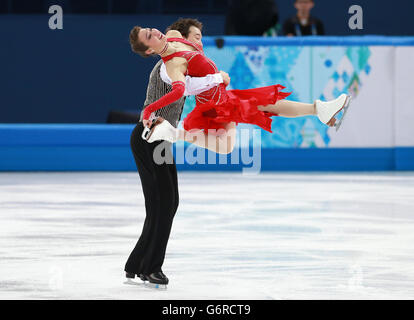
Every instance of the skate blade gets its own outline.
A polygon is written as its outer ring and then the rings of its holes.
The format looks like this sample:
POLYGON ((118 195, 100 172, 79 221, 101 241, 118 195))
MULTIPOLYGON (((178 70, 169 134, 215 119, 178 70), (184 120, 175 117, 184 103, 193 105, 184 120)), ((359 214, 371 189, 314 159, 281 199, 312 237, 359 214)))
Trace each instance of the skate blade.
POLYGON ((145 127, 143 131, 141 136, 143 140, 144 140, 148 141, 151 137, 153 132, 154 126, 155 128, 155 123, 154 123, 149 127, 145 127))
POLYGON ((142 282, 138 282, 131 280, 133 279, 127 278, 126 281, 122 282, 125 284, 129 285, 144 286, 144 283, 142 282))
POLYGON ((143 131, 141 136, 143 140, 149 141, 147 140, 150 138, 151 134, 152 133, 150 128, 149 127, 145 127, 143 131))
POLYGON ((351 99, 351 96, 349 95, 348 94, 343 107, 342 109, 343 111, 342 117, 334 124, 335 129, 336 127, 336 132, 338 131, 342 123, 349 108, 350 103, 351 99))
POLYGON ((145 281, 144 284, 145 288, 146 287, 151 289, 162 290, 160 291, 167 290, 167 285, 161 284, 149 283, 151 282, 145 281))

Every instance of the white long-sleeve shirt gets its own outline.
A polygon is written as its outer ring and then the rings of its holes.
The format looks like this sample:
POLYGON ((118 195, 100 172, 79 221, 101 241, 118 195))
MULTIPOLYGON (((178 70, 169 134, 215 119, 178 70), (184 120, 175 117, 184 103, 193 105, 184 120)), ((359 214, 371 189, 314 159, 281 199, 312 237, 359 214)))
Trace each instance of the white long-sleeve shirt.
MULTIPOLYGON (((200 93, 208 90, 218 85, 224 81, 220 73, 210 74, 204 77, 195 77, 185 76, 185 90, 184 95, 187 96, 192 95, 196 95, 200 93)), ((163 81, 171 85, 172 81, 168 75, 166 70, 166 66, 163 62, 160 68, 160 76, 163 81)))

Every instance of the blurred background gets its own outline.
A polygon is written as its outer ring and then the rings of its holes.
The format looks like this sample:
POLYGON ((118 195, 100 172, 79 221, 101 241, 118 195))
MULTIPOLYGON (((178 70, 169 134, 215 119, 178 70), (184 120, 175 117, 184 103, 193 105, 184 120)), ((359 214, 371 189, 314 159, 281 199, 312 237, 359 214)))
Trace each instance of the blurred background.
MULTIPOLYGON (((2 44, 0 55, 1 73, 0 77, 1 107, 8 111, 2 113, 0 121, 7 123, 25 122, 58 123, 105 123, 109 110, 137 110, 144 100, 148 75, 156 60, 139 58, 130 51, 128 41, 129 32, 133 25, 151 26, 163 30, 179 17, 195 17, 204 23, 203 35, 208 36, 222 36, 226 34, 226 21, 235 11, 244 26, 239 34, 246 33, 257 25, 257 21, 263 19, 263 14, 248 24, 245 17, 247 10, 251 16, 253 10, 269 12, 269 3, 275 3, 279 25, 295 13, 294 1, 261 1, 249 1, 201 0, 192 1, 178 0, 0 0, 0 37, 2 44), (53 4, 61 5, 64 13, 64 30, 49 30, 48 25, 48 7, 53 4)), ((414 2, 398 0, 392 2, 384 0, 374 1, 362 0, 357 3, 364 9, 364 30, 350 30, 348 26, 348 9, 354 1, 342 1, 317 0, 311 14, 322 20, 326 35, 356 35, 360 34, 393 35, 414 35, 414 28, 408 22, 414 9, 414 2)), ((233 23, 238 27, 238 20, 233 23)))

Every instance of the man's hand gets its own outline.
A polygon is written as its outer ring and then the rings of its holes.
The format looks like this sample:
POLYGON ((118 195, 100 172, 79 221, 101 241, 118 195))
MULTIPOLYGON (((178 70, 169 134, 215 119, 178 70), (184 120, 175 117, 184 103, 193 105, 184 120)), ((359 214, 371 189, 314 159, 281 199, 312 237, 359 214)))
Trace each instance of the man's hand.
POLYGON ((153 125, 157 125, 164 121, 164 118, 163 118, 159 116, 153 116, 153 115, 147 120, 143 119, 143 123, 144 127, 148 127, 149 128, 153 125))
POLYGON ((227 87, 228 85, 229 84, 231 79, 230 78, 229 74, 223 71, 220 71, 220 73, 223 79, 223 82, 227 87))
POLYGON ((143 122, 144 127, 150 127, 152 123, 152 120, 151 119, 147 120, 144 119, 143 122))

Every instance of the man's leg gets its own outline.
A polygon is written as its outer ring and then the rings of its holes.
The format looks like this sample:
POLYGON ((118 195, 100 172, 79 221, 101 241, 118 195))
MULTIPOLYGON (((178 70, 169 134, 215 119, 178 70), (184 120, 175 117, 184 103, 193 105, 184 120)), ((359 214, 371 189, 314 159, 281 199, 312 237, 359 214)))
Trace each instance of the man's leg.
POLYGON ((141 180, 145 200, 146 216, 142 233, 125 266, 125 271, 138 274, 141 273, 147 274, 160 271, 164 259, 166 247, 168 240, 175 211, 176 201, 176 196, 173 178, 171 178, 171 165, 165 164, 157 165, 153 159, 153 150, 158 143, 149 144, 140 137, 144 126, 140 123, 134 130, 131 136, 131 146, 141 180))
MULTIPOLYGON (((167 245, 171 231, 173 220, 178 207, 179 199, 178 191, 177 172, 175 163, 166 165, 166 170, 164 183, 159 185, 159 193, 161 196, 161 206, 160 217, 153 233, 160 236, 155 237, 150 245, 153 249, 154 254, 152 255, 150 270, 160 271, 164 261, 167 245)), ((168 149, 170 159, 173 160, 173 156, 168 149)))
POLYGON ((169 166, 170 174, 171 178, 172 176, 172 181, 174 189, 174 193, 175 195, 174 200, 173 215, 175 215, 179 205, 179 195, 178 184, 177 171, 175 163, 172 163, 174 164, 169 166))

